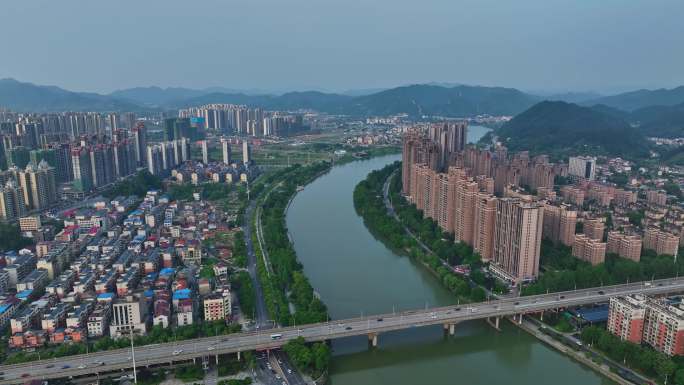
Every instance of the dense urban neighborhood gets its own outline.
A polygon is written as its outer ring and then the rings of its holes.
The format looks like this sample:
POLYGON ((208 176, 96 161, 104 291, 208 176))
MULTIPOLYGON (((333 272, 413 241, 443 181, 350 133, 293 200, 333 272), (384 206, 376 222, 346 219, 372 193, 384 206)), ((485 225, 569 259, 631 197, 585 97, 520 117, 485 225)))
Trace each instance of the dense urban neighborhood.
POLYGON ((198 0, 95 1, 3 0, 0 13, 3 59, 0 68, 0 385, 684 385, 684 1, 401 1, 220 1, 198 0))

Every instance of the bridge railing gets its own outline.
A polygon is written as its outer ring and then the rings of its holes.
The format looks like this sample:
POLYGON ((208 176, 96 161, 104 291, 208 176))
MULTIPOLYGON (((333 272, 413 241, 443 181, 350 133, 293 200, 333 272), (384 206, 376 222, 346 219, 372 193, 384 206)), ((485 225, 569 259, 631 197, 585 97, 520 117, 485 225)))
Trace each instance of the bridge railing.
MULTIPOLYGON (((363 316, 339 320, 331 320, 323 322, 272 329, 265 329, 225 335, 198 338, 160 344, 142 345, 135 348, 167 347, 171 349, 178 344, 197 343, 218 343, 227 340, 260 335, 265 335, 267 339, 262 342, 250 346, 257 349, 281 346, 285 341, 272 341, 268 339, 269 334, 284 333, 324 326, 334 326, 341 324, 375 321, 379 318, 404 317, 447 311, 457 306, 470 307, 486 305, 501 305, 524 301, 524 307, 505 309, 474 314, 454 313, 453 317, 433 319, 416 320, 409 322, 416 325, 423 325, 485 317, 491 314, 502 316, 543 310, 553 307, 566 307, 607 300, 611 297, 643 292, 647 294, 659 294, 671 292, 684 291, 684 278, 672 278, 575 290, 530 296, 506 298, 476 303, 453 304, 453 305, 363 316), (582 297, 560 298, 578 294, 588 294, 582 297), (559 299, 549 304, 550 299, 559 299)), ((54 363, 56 367, 61 360, 73 361, 98 359, 106 363, 107 358, 129 353, 130 348, 118 349, 15 364, 0 366, 0 371, 16 371, 47 363, 54 363)), ((329 334, 333 338, 338 338, 343 336, 364 334, 366 330, 336 331, 329 334)), ((403 329, 408 326, 380 324, 373 322, 373 329, 403 329)), ((183 360, 206 355, 208 352, 185 352, 177 359, 183 360)), ((237 351, 235 347, 218 349, 211 355, 223 352, 237 351)), ((133 363, 127 362, 115 366, 131 367, 133 363)), ((161 362, 177 360, 175 357, 168 357, 161 362)), ((325 335, 315 337, 315 340, 327 339, 325 335)), ((94 368, 88 368, 85 372, 92 372, 94 368)), ((73 373, 81 371, 73 369, 73 373)))

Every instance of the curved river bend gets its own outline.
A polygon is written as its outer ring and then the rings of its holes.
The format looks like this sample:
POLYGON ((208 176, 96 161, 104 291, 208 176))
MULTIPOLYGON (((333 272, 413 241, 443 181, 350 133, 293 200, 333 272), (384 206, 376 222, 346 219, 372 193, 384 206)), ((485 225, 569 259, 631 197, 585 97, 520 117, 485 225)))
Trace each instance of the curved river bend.
MULTIPOLYGON (((335 168, 309 185, 294 198, 287 215, 287 224, 298 256, 311 283, 327 305, 331 316, 336 319, 429 306, 440 306, 454 303, 454 299, 430 273, 407 257, 395 254, 371 235, 353 208, 352 190, 368 173, 400 158, 393 155, 348 164, 335 168)), ((551 349, 506 322, 502 332, 497 332, 481 320, 457 324, 456 337, 445 338, 441 327, 418 328, 379 335, 379 349, 368 350, 366 337, 360 337, 333 341, 334 356, 330 372, 332 385, 362 385, 455 384, 474 385, 497 384, 519 385, 540 384, 569 385, 606 385, 612 382, 551 349)))

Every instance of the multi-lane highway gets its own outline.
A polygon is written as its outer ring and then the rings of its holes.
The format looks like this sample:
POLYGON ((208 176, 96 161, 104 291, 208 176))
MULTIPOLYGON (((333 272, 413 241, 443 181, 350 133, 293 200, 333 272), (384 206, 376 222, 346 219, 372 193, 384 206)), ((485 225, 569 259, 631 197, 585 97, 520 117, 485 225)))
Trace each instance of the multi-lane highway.
MULTIPOLYGON (((361 335, 377 335, 390 331, 438 324, 449 325, 468 320, 489 318, 536 312, 550 309, 605 302, 611 297, 639 293, 654 295, 661 294, 672 294, 684 292, 684 278, 667 279, 524 297, 509 298, 486 302, 386 314, 283 328, 253 331, 218 337, 202 338, 171 343, 139 347, 135 349, 136 365, 142 366, 190 360, 200 357, 254 350, 264 350, 277 348, 290 340, 301 337, 308 341, 319 341, 361 335)), ((132 368, 133 364, 130 348, 13 365, 0 366, 1 383, 16 383, 28 379, 43 379, 73 376, 132 368)))

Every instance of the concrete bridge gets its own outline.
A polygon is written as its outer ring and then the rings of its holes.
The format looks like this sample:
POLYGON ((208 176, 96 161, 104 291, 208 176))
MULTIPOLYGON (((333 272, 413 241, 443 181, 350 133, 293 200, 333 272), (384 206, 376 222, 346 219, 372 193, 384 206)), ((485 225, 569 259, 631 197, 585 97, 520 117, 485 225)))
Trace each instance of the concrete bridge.
POLYGON ((290 327, 187 340, 176 342, 136 347, 133 355, 130 348, 30 362, 21 364, 0 366, 0 384, 20 383, 32 379, 46 379, 82 376, 131 369, 134 365, 141 367, 207 358, 218 359, 218 355, 256 350, 276 349, 291 340, 302 337, 309 342, 321 341, 354 336, 367 335, 371 346, 377 346, 381 334, 386 332, 432 325, 443 325, 446 333, 453 334, 459 322, 484 318, 497 327, 500 317, 510 316, 521 320, 524 314, 542 312, 546 310, 605 302, 611 297, 640 293, 650 295, 676 294, 684 292, 684 278, 666 279, 522 297, 508 298, 478 303, 423 309, 290 327))

